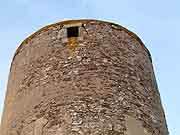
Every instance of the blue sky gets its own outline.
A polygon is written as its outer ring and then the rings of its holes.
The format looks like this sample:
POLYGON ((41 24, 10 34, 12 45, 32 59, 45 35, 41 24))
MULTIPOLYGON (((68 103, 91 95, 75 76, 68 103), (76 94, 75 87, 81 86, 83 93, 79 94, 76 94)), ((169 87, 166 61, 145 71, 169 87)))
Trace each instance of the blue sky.
POLYGON ((153 0, 149 1, 141 0, 73 0, 0 0, 0 115, 1 117, 9 70, 11 61, 17 47, 26 37, 45 25, 67 19, 92 18, 115 22, 123 26, 136 33, 143 41, 151 53, 155 70, 157 80, 162 101, 165 111, 169 130, 171 135, 179 135, 180 133, 179 121, 180 109, 179 105, 180 101, 180 60, 180 0, 153 0))

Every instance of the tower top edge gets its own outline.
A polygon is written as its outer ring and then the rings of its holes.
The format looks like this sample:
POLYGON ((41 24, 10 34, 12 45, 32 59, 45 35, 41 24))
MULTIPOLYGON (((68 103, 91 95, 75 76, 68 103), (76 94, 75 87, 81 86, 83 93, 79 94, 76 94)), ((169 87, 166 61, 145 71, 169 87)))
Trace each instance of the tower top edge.
POLYGON ((108 21, 93 19, 74 19, 70 20, 65 20, 50 24, 43 27, 38 30, 23 40, 16 50, 12 62, 12 64, 16 56, 20 50, 23 45, 24 45, 32 39, 37 35, 42 32, 45 31, 49 30, 50 28, 55 27, 60 25, 64 26, 62 25, 69 25, 78 23, 82 23, 83 24, 91 22, 98 23, 105 23, 109 24, 114 25, 117 27, 118 27, 122 30, 128 34, 133 38, 134 38, 138 41, 148 54, 151 61, 152 61, 150 52, 149 51, 144 44, 140 38, 135 33, 120 25, 116 23, 108 21))

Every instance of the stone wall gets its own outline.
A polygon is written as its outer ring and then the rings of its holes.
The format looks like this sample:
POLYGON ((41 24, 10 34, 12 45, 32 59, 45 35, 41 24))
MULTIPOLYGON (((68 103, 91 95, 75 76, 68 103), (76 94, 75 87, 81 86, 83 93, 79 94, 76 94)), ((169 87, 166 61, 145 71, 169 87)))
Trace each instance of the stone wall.
POLYGON ((18 49, 14 57, 11 68, 9 79, 4 113, 2 123, 2 135, 133 135, 164 135, 168 135, 164 114, 161 103, 151 61, 150 54, 141 41, 136 35, 121 26, 111 23, 94 20, 79 20, 75 21, 68 21, 55 24, 45 27, 26 39, 18 49), (79 37, 67 37, 67 28, 75 26, 79 28, 79 37))

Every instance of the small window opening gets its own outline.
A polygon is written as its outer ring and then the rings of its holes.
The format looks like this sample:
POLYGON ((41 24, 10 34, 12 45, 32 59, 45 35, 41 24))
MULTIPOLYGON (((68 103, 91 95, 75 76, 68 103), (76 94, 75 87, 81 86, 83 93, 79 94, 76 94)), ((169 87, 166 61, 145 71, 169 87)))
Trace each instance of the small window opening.
POLYGON ((71 27, 67 28, 67 36, 68 38, 73 37, 78 37, 79 35, 79 27, 71 27))

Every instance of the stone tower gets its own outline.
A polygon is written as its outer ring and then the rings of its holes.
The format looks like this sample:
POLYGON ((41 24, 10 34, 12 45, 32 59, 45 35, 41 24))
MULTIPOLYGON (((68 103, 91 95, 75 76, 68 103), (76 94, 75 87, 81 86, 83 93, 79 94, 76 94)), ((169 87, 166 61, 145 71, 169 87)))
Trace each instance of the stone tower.
POLYGON ((153 71, 152 63, 150 54, 140 39, 133 33, 123 27, 116 24, 97 20, 71 20, 50 25, 43 28, 33 34, 22 42, 16 52, 11 66, 5 102, 5 106, 1 126, 2 128, 1 135, 168 135, 167 127, 158 89, 153 71))

